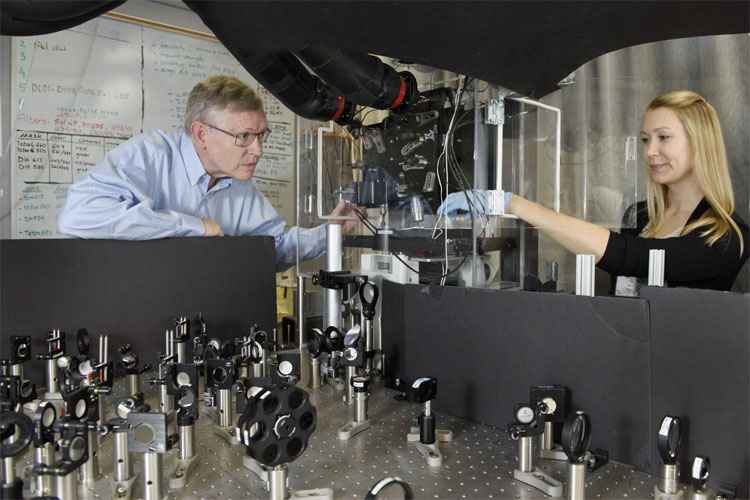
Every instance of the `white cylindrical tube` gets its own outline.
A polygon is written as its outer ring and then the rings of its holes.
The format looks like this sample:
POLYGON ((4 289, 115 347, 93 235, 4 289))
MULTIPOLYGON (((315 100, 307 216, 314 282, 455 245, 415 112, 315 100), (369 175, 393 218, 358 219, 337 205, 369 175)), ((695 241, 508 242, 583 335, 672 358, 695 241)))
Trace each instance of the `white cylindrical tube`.
POLYGON ((660 466, 659 489, 662 492, 671 495, 677 493, 679 485, 679 464, 661 464, 660 466))
POLYGON ((9 373, 12 376, 18 376, 22 381, 23 379, 23 364, 19 363, 10 366, 9 373))
MULTIPOLYGON (((97 399, 98 411, 99 417, 97 421, 97 426, 101 426, 106 420, 106 400, 104 395, 100 394, 97 399)), ((97 443, 101 444, 103 436, 97 432, 97 443)))
POLYGON ((579 254, 576 257, 576 295, 591 296, 592 298, 595 294, 595 255, 579 254))
POLYGON ((422 222, 424 219, 423 206, 422 208, 421 200, 419 196, 413 196, 410 200, 411 210, 414 223, 415 222, 422 222))
POLYGON ((77 485, 75 479, 75 471, 62 476, 56 476, 55 481, 55 493, 59 500, 77 500, 78 498, 77 485))
POLYGON ((665 256, 665 250, 661 249, 651 249, 649 252, 649 264, 648 285, 653 286, 664 287, 665 256))
MULTIPOLYGON (((373 320, 369 319, 365 319, 364 324, 364 332, 366 345, 365 346, 367 352, 374 350, 373 342, 374 344, 373 331, 373 320)), ((373 357, 368 357, 366 361, 366 373, 371 374, 373 371, 373 357)))
POLYGON ((316 389, 321 387, 321 383, 320 364, 321 362, 320 357, 311 357, 310 370, 310 378, 309 387, 312 389, 316 389))
POLYGON ((297 324, 298 333, 297 331, 298 350, 301 356, 305 345, 304 335, 306 330, 306 312, 305 293, 306 277, 302 275, 298 275, 297 280, 297 301, 298 305, 297 324))
MULTIPOLYGON (((330 272, 338 271, 342 271, 342 233, 340 224, 336 224, 328 223, 326 227, 327 231, 326 270, 330 272)), ((341 331, 342 322, 341 305, 343 294, 342 290, 326 289, 326 308, 324 322, 324 327, 334 326, 341 331)))
POLYGON ((128 481, 132 477, 130 459, 128 451, 127 442, 128 432, 124 431, 115 431, 113 435, 114 451, 114 473, 115 481, 120 482, 128 481))
POLYGON ((187 363, 186 356, 186 342, 177 342, 175 343, 176 347, 177 363, 187 363))
POLYGON ((48 359, 47 362, 46 380, 48 393, 55 393, 59 392, 58 378, 58 374, 57 359, 48 359))
POLYGON ((126 374, 126 391, 128 396, 131 396, 137 393, 141 392, 140 379, 140 374, 126 374))
POLYGON ((144 492, 144 500, 160 500, 163 498, 162 489, 162 480, 161 471, 162 459, 161 454, 155 453, 145 453, 143 459, 143 466, 144 474, 143 478, 144 492))
MULTIPOLYGON (((54 462, 54 443, 46 443, 41 447, 35 449, 35 465, 52 465, 54 462)), ((35 477, 36 496, 47 496, 52 494, 52 484, 50 476, 45 474, 38 474, 35 477)))
POLYGON ((345 375, 345 384, 346 388, 345 393, 345 402, 350 405, 354 404, 354 400, 353 396, 354 392, 354 388, 351 383, 352 378, 357 375, 357 368, 353 366, 346 366, 345 375))
POLYGON ((217 424, 221 427, 231 427, 233 418, 231 401, 232 402, 231 389, 217 389, 217 404, 218 408, 217 415, 217 424))
POLYGON ((534 462, 533 438, 528 436, 520 437, 518 443, 518 467, 521 472, 533 472, 534 462))
POLYGON ((99 336, 99 357, 98 359, 100 363, 108 363, 108 334, 104 334, 99 336))
POLYGON ((94 430, 88 430, 88 437, 89 457, 80 468, 81 478, 81 484, 88 485, 92 484, 100 478, 100 471, 98 461, 98 433, 94 430))
POLYGON ((194 425, 187 425, 183 426, 178 426, 179 434, 179 460, 187 460, 193 457, 195 453, 194 448, 194 425))
POLYGON ((15 465, 15 457, 7 457, 2 459, 2 464, 3 480, 5 484, 10 484, 14 482, 16 478, 15 465))
POLYGON ((264 345, 262 352, 260 361, 257 363, 259 367, 260 371, 260 377, 268 377, 268 354, 266 349, 264 345))
POLYGON ((159 412, 168 413, 174 409, 174 405, 172 399, 168 393, 166 384, 161 384, 163 385, 159 385, 159 412))
POLYGON ((545 427, 544 432, 540 441, 540 450, 550 450, 554 447, 553 438, 553 426, 552 422, 545 421, 545 427))
POLYGON ((368 413, 368 399, 367 392, 355 392, 354 395, 355 404, 354 407, 354 422, 362 422, 368 419, 367 411, 368 413))
POLYGON ((575 463, 567 462, 566 496, 567 500, 585 500, 585 495, 586 469, 584 463, 575 463))
POLYGON ((287 496, 287 489, 286 485, 287 479, 287 468, 282 465, 273 468, 268 471, 269 497, 272 500, 286 500, 287 496))

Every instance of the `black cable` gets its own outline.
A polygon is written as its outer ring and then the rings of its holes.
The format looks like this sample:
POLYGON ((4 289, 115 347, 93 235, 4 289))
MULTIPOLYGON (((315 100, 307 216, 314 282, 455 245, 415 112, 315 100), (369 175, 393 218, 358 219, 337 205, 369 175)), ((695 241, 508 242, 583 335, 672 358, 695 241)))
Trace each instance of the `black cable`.
MULTIPOLYGON (((368 115, 374 111, 378 110, 375 108, 371 108, 359 119, 360 123, 363 123, 367 115, 368 115)), ((365 126, 364 124, 363 127, 365 126)), ((363 109, 365 109, 364 107, 363 109)))
POLYGON ((361 213, 357 210, 355 210, 355 212, 360 221, 374 234, 378 233, 377 232, 377 228, 361 213))

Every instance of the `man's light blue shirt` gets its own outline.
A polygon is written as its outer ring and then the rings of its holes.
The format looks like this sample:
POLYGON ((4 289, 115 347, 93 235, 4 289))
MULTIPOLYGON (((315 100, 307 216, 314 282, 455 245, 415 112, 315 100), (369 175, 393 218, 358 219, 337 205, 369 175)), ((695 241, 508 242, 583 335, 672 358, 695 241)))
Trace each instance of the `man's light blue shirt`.
POLYGON ((107 153, 105 159, 70 187, 66 201, 58 217, 58 227, 63 234, 80 238, 139 240, 187 236, 201 236, 205 233, 202 218, 216 219, 226 235, 269 235, 275 238, 277 272, 296 265, 297 244, 301 260, 316 258, 325 251, 325 226, 308 229, 293 228, 285 234, 285 221, 251 181, 240 181, 230 178, 221 178, 209 192, 208 185, 210 180, 196 152, 191 139, 184 132, 168 134, 158 129, 134 137, 107 153))

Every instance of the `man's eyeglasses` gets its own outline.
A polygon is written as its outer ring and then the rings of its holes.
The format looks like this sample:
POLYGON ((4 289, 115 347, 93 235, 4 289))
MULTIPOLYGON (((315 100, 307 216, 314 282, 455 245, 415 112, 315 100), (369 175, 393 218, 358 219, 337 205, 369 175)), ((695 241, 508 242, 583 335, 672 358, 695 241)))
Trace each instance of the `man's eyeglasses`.
POLYGON ((260 141, 261 145, 266 140, 271 131, 271 130, 267 128, 263 131, 258 133, 248 132, 240 134, 235 134, 210 124, 204 123, 209 127, 233 137, 235 145, 242 147, 247 147, 254 143, 256 139, 260 141))

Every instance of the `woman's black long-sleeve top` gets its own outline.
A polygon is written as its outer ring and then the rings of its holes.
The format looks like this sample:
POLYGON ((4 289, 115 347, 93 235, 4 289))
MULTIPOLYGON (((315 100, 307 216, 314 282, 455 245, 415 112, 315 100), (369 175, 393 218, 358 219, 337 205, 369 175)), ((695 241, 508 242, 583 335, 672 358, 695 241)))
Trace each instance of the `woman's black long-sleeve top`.
MULTIPOLYGON (((623 220, 629 220, 631 210, 636 210, 636 228, 622 229, 621 234, 611 231, 605 253, 596 266, 615 276, 633 276, 639 278, 648 278, 649 254, 650 249, 665 249, 665 283, 671 287, 685 287, 722 290, 730 290, 735 279, 748 256, 750 246, 748 224, 735 213, 732 217, 742 231, 744 246, 740 256, 740 241, 738 235, 731 226, 726 235, 711 246, 699 234, 703 231, 699 228, 684 236, 660 239, 638 237, 648 222, 647 203, 643 201, 629 208, 623 220)), ((698 219, 710 206, 704 197, 692 213, 686 225, 698 219)))

